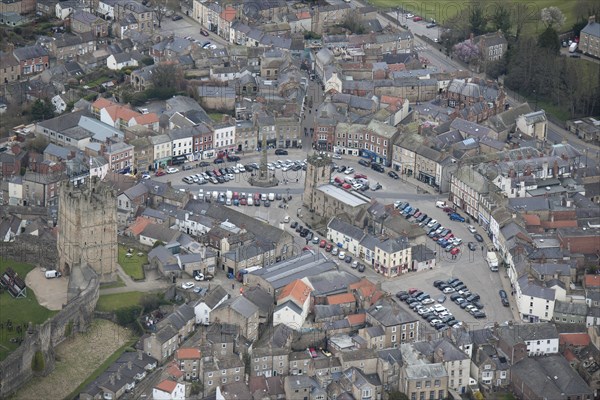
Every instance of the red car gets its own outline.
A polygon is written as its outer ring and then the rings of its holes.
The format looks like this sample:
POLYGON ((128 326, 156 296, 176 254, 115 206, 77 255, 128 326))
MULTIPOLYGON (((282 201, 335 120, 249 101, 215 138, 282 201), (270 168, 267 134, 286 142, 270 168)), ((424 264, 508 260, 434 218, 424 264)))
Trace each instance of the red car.
POLYGON ((315 349, 314 348, 310 348, 308 349, 307 349, 309 353, 312 358, 317 358, 318 356, 318 355, 315 349))
POLYGON ((331 244, 327 244, 326 248, 325 249, 326 252, 331 252, 333 247, 333 245, 331 244))
POLYGON ((416 288, 410 288, 408 291, 409 294, 412 294, 418 291, 418 289, 416 288))
POLYGON ((358 173, 360 174, 355 174, 354 177, 356 179, 367 179, 367 176, 363 174, 362 174, 358 173))
POLYGON ((413 18, 413 22, 415 22, 422 21, 422 17, 416 16, 413 18))
POLYGON ((240 205, 247 205, 247 199, 245 198, 241 198, 240 201, 240 205))
POLYGON ((461 250, 457 247, 454 248, 449 252, 453 255, 457 255, 460 251, 461 250))
POLYGON ((449 213, 454 212, 454 210, 448 207, 444 207, 443 210, 445 213, 449 213))
POLYGON ((335 182, 341 184, 345 183, 344 182, 342 178, 336 176, 334 179, 335 182))
POLYGON ((342 186, 342 188, 347 189, 345 190, 349 190, 353 187, 350 184, 346 183, 345 182, 342 186))
POLYGON ((166 175, 166 172, 163 170, 158 170, 155 175, 158 177, 166 175))
POLYGON ((321 248, 325 248, 327 244, 325 240, 321 240, 319 247, 321 248))
POLYGON ((214 169, 213 172, 216 177, 220 176, 222 175, 218 169, 214 169))

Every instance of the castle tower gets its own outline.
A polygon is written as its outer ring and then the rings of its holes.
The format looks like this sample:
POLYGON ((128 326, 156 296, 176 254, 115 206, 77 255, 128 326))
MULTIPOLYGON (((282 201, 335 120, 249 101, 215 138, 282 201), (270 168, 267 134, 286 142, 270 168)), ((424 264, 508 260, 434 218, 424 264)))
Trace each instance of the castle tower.
POLYGON ((307 167, 305 179, 303 199, 303 205, 311 211, 316 188, 322 185, 329 184, 331 179, 331 166, 332 160, 329 154, 323 153, 315 153, 307 157, 307 167))
POLYGON ((57 269, 66 275, 70 274, 72 268, 84 264, 89 264, 99 277, 101 282, 108 282, 116 280, 117 256, 118 252, 117 231, 117 214, 116 195, 112 189, 94 177, 89 184, 74 187, 69 183, 62 185, 59 193, 58 234, 57 247, 59 258, 57 269))

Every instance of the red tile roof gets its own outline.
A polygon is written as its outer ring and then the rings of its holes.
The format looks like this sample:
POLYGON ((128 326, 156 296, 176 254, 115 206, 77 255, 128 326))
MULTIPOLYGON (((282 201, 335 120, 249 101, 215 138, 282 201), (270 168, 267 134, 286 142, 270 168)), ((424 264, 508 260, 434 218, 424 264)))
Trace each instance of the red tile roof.
POLYGON ((353 294, 349 293, 343 293, 339 294, 327 296, 327 304, 332 305, 338 304, 355 303, 355 298, 353 294))
POLYGON ((181 378, 184 374, 177 365, 175 361, 172 361, 168 366, 166 371, 168 375, 169 376, 175 379, 177 379, 181 378))
POLYGON ((287 298, 287 297, 291 297, 301 308, 312 291, 312 288, 305 283, 301 280, 297 279, 284 287, 278 297, 278 302, 287 298))
POLYGON ((577 358, 570 348, 567 348, 564 352, 563 356, 564 356, 566 360, 570 362, 576 360, 577 358))
POLYGON ((579 347, 583 347, 589 345, 590 341, 589 334, 583 332, 581 333, 561 333, 559 336, 559 343, 562 345, 571 345, 579 347))
POLYGON ((154 387, 154 388, 164 391, 168 393, 172 393, 176 387, 177 383, 173 381, 169 380, 164 380, 154 387))
POLYGON ((233 21, 235 18, 237 13, 235 9, 232 7, 228 7, 230 6, 226 7, 220 15, 221 18, 229 22, 233 21))
POLYGON ((522 214, 522 216, 527 225, 532 226, 539 226, 541 223, 540 217, 538 215, 532 214, 522 214))
POLYGON ((360 293, 362 297, 368 297, 372 295, 377 289, 377 288, 374 283, 373 283, 366 278, 362 278, 361 280, 352 284, 348 285, 349 290, 356 290, 360 293))
POLYGON ((300 20, 305 19, 310 19, 311 17, 311 15, 309 11, 303 11, 305 12, 300 12, 296 13, 296 17, 300 20))
POLYGON ((364 324, 366 320, 366 315, 365 313, 361 313, 359 314, 355 314, 349 315, 346 317, 350 325, 353 326, 364 324))
POLYGON ((600 275, 598 275, 586 274, 584 278, 584 287, 587 288, 600 288, 600 275))
POLYGON ((199 349, 195 348, 181 348, 176 351, 176 355, 175 358, 179 360, 192 359, 198 359, 201 357, 201 353, 199 349))
POLYGON ((135 121, 140 125, 144 125, 153 124, 159 122, 159 118, 157 114, 153 113, 149 113, 145 114, 139 114, 141 115, 135 117, 135 121))
POLYGON ((134 223, 127 228, 127 231, 131 232, 134 236, 139 236, 144 229, 150 224, 151 224, 151 220, 141 217, 137 217, 137 218, 134 223))
POLYGON ((92 102, 92 107, 99 109, 102 109, 112 105, 114 105, 114 103, 104 98, 98 98, 93 104, 92 102))

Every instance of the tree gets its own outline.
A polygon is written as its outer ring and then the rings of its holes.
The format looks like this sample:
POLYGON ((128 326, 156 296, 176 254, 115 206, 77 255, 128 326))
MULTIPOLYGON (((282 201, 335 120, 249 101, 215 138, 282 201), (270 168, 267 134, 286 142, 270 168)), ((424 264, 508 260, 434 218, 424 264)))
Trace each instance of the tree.
POLYGON ((480 50, 478 46, 469 39, 455 45, 453 49, 455 56, 461 60, 466 63, 471 63, 480 60, 480 50))
POLYGON ((499 4, 491 18, 492 24, 495 30, 499 30, 508 35, 509 30, 511 29, 512 23, 510 12, 508 8, 502 4, 499 4))
POLYGON ((476 36, 478 36, 486 32, 486 28, 487 22, 483 9, 479 3, 472 3, 469 15, 469 19, 468 19, 471 32, 476 36))
POLYGON ((513 18, 513 23, 515 27, 515 35, 517 39, 519 39, 524 28, 525 24, 529 19, 530 14, 529 9, 529 5, 524 2, 517 2, 512 6, 514 7, 513 18))
POLYGON ((560 42, 558 34, 556 30, 552 26, 548 26, 541 34, 538 39, 538 44, 540 48, 543 48, 554 54, 558 54, 560 51, 560 42))
POLYGON ((48 144, 48 142, 47 138, 41 135, 38 135, 28 143, 28 148, 32 150, 35 150, 37 153, 42 154, 48 144))
POLYGON ((585 21, 586 25, 589 16, 593 16, 595 15, 598 19, 600 16, 600 3, 595 0, 578 0, 574 4, 574 14, 578 21, 585 21))
POLYGON ((553 28, 560 29, 564 24, 566 20, 565 16, 559 8, 552 6, 554 7, 549 7, 542 9, 540 17, 542 22, 549 28, 553 28))
POLYGON ((177 67, 175 63, 162 63, 155 66, 152 71, 152 76, 151 81, 154 88, 160 89, 164 89, 171 88, 175 90, 180 90, 182 82, 184 81, 181 69, 177 67))
POLYGON ((361 34, 365 33, 365 29, 363 25, 361 16, 355 9, 351 12, 347 13, 345 17, 339 26, 349 30, 354 34, 361 34))
POLYGON ((31 109, 31 113, 32 117, 35 121, 39 121, 49 119, 54 117, 54 107, 51 102, 46 99, 42 100, 43 99, 37 99, 33 104, 31 109))
POLYGON ((154 16, 158 24, 158 28, 161 28, 161 25, 168 12, 167 3, 165 0, 155 0, 151 4, 147 5, 152 8, 154 12, 154 16))

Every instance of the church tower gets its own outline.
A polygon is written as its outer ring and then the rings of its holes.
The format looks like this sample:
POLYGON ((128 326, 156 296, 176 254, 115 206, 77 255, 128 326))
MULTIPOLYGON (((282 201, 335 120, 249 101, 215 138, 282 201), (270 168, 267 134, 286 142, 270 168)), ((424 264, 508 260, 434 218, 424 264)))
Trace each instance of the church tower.
POLYGON ((89 183, 75 187, 70 183, 63 184, 60 189, 59 198, 58 225, 58 234, 57 247, 59 258, 57 269, 65 275, 71 275, 71 269, 83 264, 88 264, 96 273, 99 277, 101 282, 110 282, 116 280, 117 257, 118 253, 117 230, 117 216, 116 193, 94 176, 89 183))
POLYGON ((329 154, 323 153, 315 153, 307 157, 307 167, 304 188, 303 205, 310 210, 312 209, 316 189, 322 185, 329 184, 331 179, 331 168, 332 160, 329 154))

